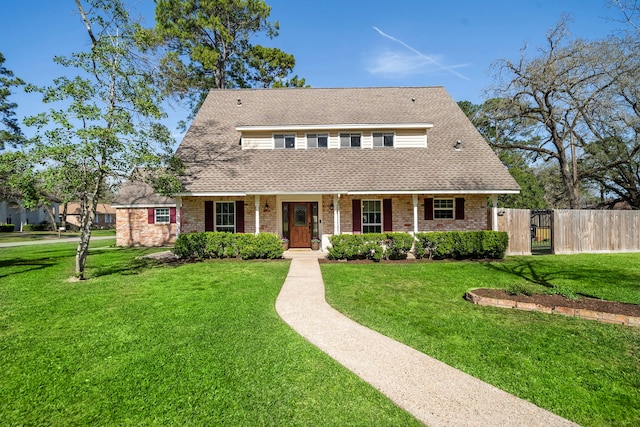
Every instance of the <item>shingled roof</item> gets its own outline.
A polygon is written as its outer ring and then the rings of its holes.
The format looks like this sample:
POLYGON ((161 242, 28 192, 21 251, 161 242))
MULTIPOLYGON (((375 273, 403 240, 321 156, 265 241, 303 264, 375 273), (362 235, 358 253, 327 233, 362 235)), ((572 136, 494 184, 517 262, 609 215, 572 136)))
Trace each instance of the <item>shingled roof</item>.
POLYGON ((233 193, 244 194, 395 192, 438 193, 506 193, 519 191, 519 187, 482 137, 443 87, 404 87, 398 88, 296 89, 292 88, 274 89, 211 90, 177 151, 187 167, 184 179, 184 195, 233 193), (427 133, 428 148, 323 149, 242 150, 240 144, 241 134, 237 127, 254 127, 333 126, 337 129, 366 124, 376 126, 388 124, 433 124, 427 133), (457 139, 462 143, 460 151, 453 148, 457 139))

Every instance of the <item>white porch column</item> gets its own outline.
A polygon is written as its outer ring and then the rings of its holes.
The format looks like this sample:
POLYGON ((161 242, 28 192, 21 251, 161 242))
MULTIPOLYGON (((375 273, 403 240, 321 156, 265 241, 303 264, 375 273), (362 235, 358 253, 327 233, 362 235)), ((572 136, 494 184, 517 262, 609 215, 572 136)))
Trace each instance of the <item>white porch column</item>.
POLYGON ((340 213, 339 194, 335 194, 333 199, 334 211, 333 209, 334 230, 333 234, 336 235, 340 234, 340 213))
POLYGON ((260 230, 260 195, 256 195, 255 198, 255 233, 253 234, 258 234, 260 230))
POLYGON ((176 237, 180 235, 181 234, 182 226, 182 201, 181 197, 177 197, 175 198, 176 202, 176 237))
POLYGON ((418 227, 418 196, 417 194, 413 194, 413 229, 414 235, 419 232, 418 227))
POLYGON ((6 201, 2 201, 1 203, 0 201, 0 224, 4 224, 7 222, 8 216, 8 211, 7 207, 8 205, 6 201))
POLYGON ((492 198, 492 230, 494 231, 498 231, 498 214, 497 216, 498 210, 497 204, 498 202, 498 195, 493 193, 492 198))

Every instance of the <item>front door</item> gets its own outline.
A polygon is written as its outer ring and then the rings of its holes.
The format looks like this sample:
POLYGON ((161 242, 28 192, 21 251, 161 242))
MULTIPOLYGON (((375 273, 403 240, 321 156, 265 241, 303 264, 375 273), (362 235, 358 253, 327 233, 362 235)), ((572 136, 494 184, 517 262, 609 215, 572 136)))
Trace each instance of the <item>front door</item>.
POLYGON ((307 248, 311 247, 311 238, 319 235, 319 227, 318 206, 318 202, 282 202, 282 218, 283 222, 282 227, 283 235, 289 239, 289 247, 296 248, 307 248))
POLYGON ((309 247, 311 239, 311 229, 312 225, 310 203, 290 203, 289 206, 290 243, 290 247, 309 247))

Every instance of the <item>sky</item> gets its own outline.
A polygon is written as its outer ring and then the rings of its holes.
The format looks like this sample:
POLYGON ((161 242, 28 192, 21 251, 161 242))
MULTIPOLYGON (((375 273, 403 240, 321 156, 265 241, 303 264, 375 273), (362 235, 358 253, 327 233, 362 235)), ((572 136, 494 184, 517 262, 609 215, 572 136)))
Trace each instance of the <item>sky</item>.
MULTIPOLYGON (((593 39, 603 38, 621 28, 618 10, 607 6, 607 0, 385 0, 265 0, 272 7, 271 20, 280 23, 280 35, 273 39, 260 39, 260 43, 293 54, 296 60, 295 73, 313 87, 444 86, 454 100, 480 103, 489 97, 486 92, 494 82, 491 65, 500 59, 518 60, 523 46, 532 54, 544 45, 546 32, 557 23, 564 13, 573 17, 569 29, 572 36, 593 39)), ((88 49, 90 45, 85 29, 76 10, 74 0, 0 0, 1 21, 0 30, 0 50, 6 58, 4 66, 28 83, 46 85, 69 71, 53 63, 54 56, 88 49)), ((10 99, 18 104, 17 114, 20 119, 46 110, 37 94, 25 94, 19 91, 10 99)), ((153 0, 125 0, 133 16, 141 18, 145 26, 153 26, 155 4, 153 0)), ((167 124, 173 129, 189 112, 185 109, 174 107, 168 109, 167 124)), ((177 142, 183 136, 176 130, 177 142)))

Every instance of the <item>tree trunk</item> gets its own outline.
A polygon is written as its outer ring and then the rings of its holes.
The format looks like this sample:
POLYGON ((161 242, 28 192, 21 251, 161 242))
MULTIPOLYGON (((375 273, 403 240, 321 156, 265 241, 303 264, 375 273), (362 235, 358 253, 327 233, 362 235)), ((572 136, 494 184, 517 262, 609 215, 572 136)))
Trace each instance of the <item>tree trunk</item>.
POLYGON ((66 202, 63 204, 63 208, 60 219, 61 219, 61 223, 60 226, 64 229, 66 230, 67 224, 67 216, 68 206, 68 202, 66 202))
POLYGON ((97 197, 91 196, 81 203, 80 239, 77 247, 76 256, 76 269, 75 271, 77 279, 84 280, 85 267, 89 246, 91 234, 91 226, 94 220, 97 204, 97 197))

